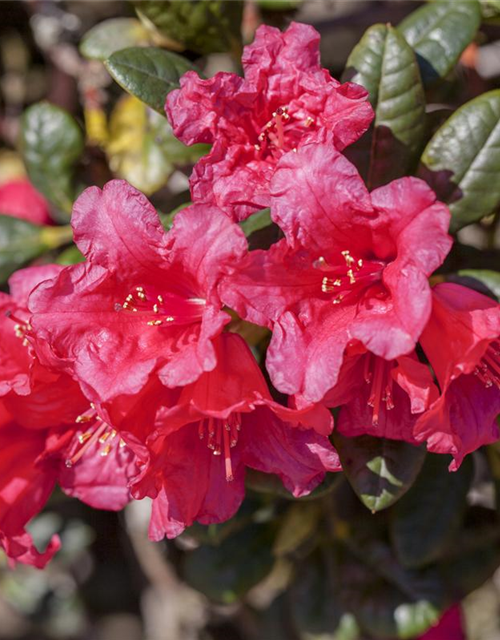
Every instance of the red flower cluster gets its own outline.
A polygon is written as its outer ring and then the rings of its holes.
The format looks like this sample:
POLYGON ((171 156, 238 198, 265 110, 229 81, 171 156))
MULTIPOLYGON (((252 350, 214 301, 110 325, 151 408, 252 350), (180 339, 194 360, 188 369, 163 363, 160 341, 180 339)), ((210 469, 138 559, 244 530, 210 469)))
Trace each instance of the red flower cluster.
POLYGON ((131 499, 152 498, 151 539, 176 536, 195 521, 207 524, 231 518, 243 500, 245 467, 278 475, 294 497, 307 494, 321 482, 326 472, 340 470, 339 459, 328 438, 334 424, 329 407, 341 407, 335 428, 350 437, 364 433, 416 443, 425 441, 429 450, 454 455, 454 469, 466 454, 498 437, 494 420, 500 409, 500 307, 493 300, 463 287, 444 283, 431 287, 429 279, 450 250, 449 211, 422 180, 406 177, 369 193, 354 166, 341 153, 368 128, 372 115, 365 90, 352 84, 341 85, 319 66, 318 35, 311 27, 294 23, 285 33, 263 26, 243 56, 245 79, 225 73, 203 81, 190 71, 167 100, 167 112, 177 135, 186 143, 211 142, 212 150, 194 169, 191 184, 194 204, 176 215, 172 229, 165 233, 155 210, 144 196, 123 181, 113 180, 102 189, 88 188, 75 203, 72 219, 75 242, 87 260, 74 266, 33 268, 17 272, 10 280, 10 295, 0 297, 0 417, 3 463, 0 478, 0 543, 11 559, 42 566, 58 548, 56 538, 42 555, 34 547, 24 525, 43 507, 54 485, 97 508, 120 509, 131 499), (250 347, 233 329, 226 305, 246 319, 273 330, 265 365, 275 389, 289 396, 287 406, 274 399, 250 347), (250 251, 238 221, 267 205, 285 237, 269 249, 250 251))

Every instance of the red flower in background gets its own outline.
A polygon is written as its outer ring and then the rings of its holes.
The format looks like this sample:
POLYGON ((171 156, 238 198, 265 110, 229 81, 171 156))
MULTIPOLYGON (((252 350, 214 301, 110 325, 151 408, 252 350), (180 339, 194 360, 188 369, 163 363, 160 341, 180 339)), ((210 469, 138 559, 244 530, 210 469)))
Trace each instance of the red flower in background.
POLYGON ((412 352, 431 312, 431 291, 427 278, 442 262, 452 244, 447 232, 450 214, 446 206, 436 201, 436 195, 424 182, 414 178, 403 178, 369 193, 354 166, 330 145, 309 145, 283 158, 271 184, 272 201, 271 214, 287 236, 267 251, 252 251, 240 264, 235 274, 223 280, 220 293, 226 303, 251 321, 269 326, 273 331, 266 364, 274 385, 283 393, 296 394, 300 405, 319 401, 336 384, 346 345, 355 340, 376 356, 389 360, 412 352))
POLYGON ((253 44, 245 48, 242 60, 245 78, 222 72, 207 80, 201 79, 193 72, 186 73, 181 80, 181 89, 168 93, 166 111, 176 136, 188 145, 198 142, 214 144, 211 152, 196 164, 190 180, 192 196, 195 202, 213 203, 237 220, 241 220, 270 203, 269 184, 278 162, 283 155, 309 142, 323 140, 328 132, 332 134, 331 141, 339 150, 354 142, 367 130, 374 115, 363 87, 350 83, 341 84, 320 66, 319 45, 320 36, 314 27, 293 22, 284 33, 273 27, 259 26, 253 44))
POLYGON ((41 568, 60 547, 55 536, 44 554, 37 551, 25 529, 26 523, 42 509, 57 482, 68 495, 76 497, 96 508, 121 509, 130 499, 128 484, 131 477, 137 473, 133 451, 125 447, 115 431, 102 421, 96 410, 83 395, 78 385, 66 374, 52 371, 41 365, 34 352, 31 343, 31 318, 27 308, 27 299, 32 288, 60 273, 62 267, 51 265, 43 267, 35 267, 16 272, 9 281, 11 295, 0 294, 0 439, 2 460, 0 466, 0 543, 11 560, 28 563, 41 568))
POLYGON ((44 198, 32 185, 26 178, 21 178, 6 182, 0 185, 0 214, 7 215, 23 219, 36 224, 47 224, 51 222, 48 204, 44 198))
POLYGON ((138 455, 146 455, 142 474, 132 484, 133 496, 139 499, 150 495, 154 500, 149 536, 154 540, 176 536, 195 521, 208 524, 227 520, 236 512, 244 496, 244 469, 248 467, 279 476, 288 490, 296 497, 306 495, 321 482, 326 471, 340 471, 338 456, 326 436, 332 429, 332 416, 324 407, 318 406, 300 411, 283 407, 272 399, 259 367, 244 340, 236 334, 224 333, 214 343, 217 354, 217 366, 213 371, 204 373, 196 382, 181 388, 167 390, 157 383, 148 387, 138 396, 119 399, 109 408, 125 439, 130 432, 142 444, 137 450, 138 455), (156 430, 150 427, 155 420, 156 430))
POLYGON ((155 209, 142 194, 123 181, 114 180, 102 189, 88 188, 75 203, 72 219, 76 243, 87 258, 86 262, 63 269, 55 279, 41 284, 30 296, 30 307, 34 315, 32 322, 37 351, 43 362, 69 374, 79 382, 86 395, 95 402, 107 402, 118 396, 138 393, 152 376, 157 376, 164 385, 172 387, 191 383, 205 371, 213 370, 217 362, 212 341, 231 317, 222 311, 216 288, 217 280, 246 249, 246 242, 240 229, 218 210, 194 206, 179 213, 170 232, 165 234, 155 209))
POLYGON ((496 417, 500 412, 500 305, 483 295, 460 285, 446 283, 435 286, 433 290, 433 305, 431 317, 420 339, 421 344, 440 385, 441 395, 418 421, 415 430, 417 440, 426 440, 428 449, 433 452, 453 454, 454 460, 450 469, 456 469, 465 455, 484 445, 498 440, 496 417))
POLYGON ((463 626, 461 609, 459 605, 455 605, 446 611, 441 618, 436 626, 435 626, 417 639, 419 640, 466 640, 466 638, 463 626))

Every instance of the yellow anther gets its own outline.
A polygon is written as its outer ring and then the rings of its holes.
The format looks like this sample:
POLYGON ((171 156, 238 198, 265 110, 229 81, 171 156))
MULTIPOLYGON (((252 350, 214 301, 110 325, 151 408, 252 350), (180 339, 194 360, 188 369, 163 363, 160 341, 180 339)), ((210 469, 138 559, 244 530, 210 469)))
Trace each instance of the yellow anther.
POLYGON ((307 127, 311 126, 314 122, 314 119, 312 117, 308 116, 305 121, 305 126, 307 127))
POLYGON ((160 294, 159 296, 158 294, 157 299, 159 303, 163 303, 164 301, 163 297, 160 294))
POLYGON ((158 326, 162 324, 162 321, 160 320, 152 320, 147 322, 147 325, 152 326, 158 326))
POLYGON ((172 322, 174 321, 174 317, 172 316, 167 316, 165 319, 166 322, 172 322))
POLYGON ((80 414, 82 415, 77 416, 76 421, 77 424, 86 423, 91 421, 95 418, 93 416, 85 414, 80 414))
POLYGON ((352 284, 356 283, 356 278, 355 280, 354 274, 352 269, 350 269, 347 271, 347 275, 349 278, 350 284, 352 284))
POLYGON ((358 267, 361 268, 362 268, 363 264, 363 260, 361 259, 359 259, 357 263, 358 267))
POLYGON ((153 310, 156 315, 159 311, 158 303, 157 305, 156 302, 153 306, 153 310))
POLYGON ((100 453, 101 456, 104 457, 108 456, 111 450, 111 446, 109 445, 107 445, 100 453))
POLYGON ((89 440, 92 434, 88 432, 85 433, 78 436, 78 440, 80 444, 84 444, 87 440, 89 440))

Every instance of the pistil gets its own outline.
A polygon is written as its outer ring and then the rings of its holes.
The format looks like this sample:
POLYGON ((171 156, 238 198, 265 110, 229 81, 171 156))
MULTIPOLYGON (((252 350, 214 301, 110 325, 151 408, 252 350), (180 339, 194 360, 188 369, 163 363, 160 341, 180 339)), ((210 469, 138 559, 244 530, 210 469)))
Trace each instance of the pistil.
POLYGON ((368 401, 368 405, 373 408, 372 417, 372 424, 375 428, 379 425, 381 412, 384 408, 383 403, 385 404, 385 410, 390 412, 395 406, 392 392, 393 386, 393 378, 391 373, 394 365, 393 361, 387 361, 372 354, 366 354, 364 365, 364 379, 367 384, 371 384, 370 395, 368 401))

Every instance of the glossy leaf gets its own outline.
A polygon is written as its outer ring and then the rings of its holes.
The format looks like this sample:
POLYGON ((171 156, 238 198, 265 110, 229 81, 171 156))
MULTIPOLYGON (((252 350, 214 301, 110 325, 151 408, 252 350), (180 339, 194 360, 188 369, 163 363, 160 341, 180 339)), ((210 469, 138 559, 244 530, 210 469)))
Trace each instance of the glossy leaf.
POLYGON ((272 222, 270 214, 270 209, 266 208, 259 211, 253 214, 245 220, 239 223, 246 236, 249 237, 252 233, 263 229, 271 224, 272 222))
POLYGON ((423 78, 426 84, 445 77, 458 61, 465 48, 473 41, 481 21, 481 12, 479 3, 475 0, 442 0, 428 3, 411 14, 399 24, 398 29, 417 54, 423 78))
POLYGON ((98 24, 85 34, 79 46, 81 54, 88 59, 95 59, 104 61, 114 53, 127 47, 140 46, 146 46, 150 41, 149 33, 140 21, 134 18, 125 18, 119 17, 106 20, 98 24))
POLYGON ((485 270, 465 269, 458 272, 458 275, 469 278, 473 278, 486 286, 496 297, 499 302, 500 300, 500 272, 491 270, 485 270))
POLYGON ((350 438, 335 432, 334 443, 340 457, 343 469, 352 487, 365 506, 373 512, 379 511, 390 506, 405 494, 415 480, 422 466, 425 456, 425 449, 413 446, 405 442, 374 437, 366 435, 350 438))
POLYGON ((321 516, 321 512, 319 504, 315 502, 307 502, 303 504, 294 504, 289 507, 281 523, 273 548, 274 554, 278 556, 290 554, 312 536, 317 528, 318 522, 321 516))
POLYGON ((188 583, 211 599, 219 602, 228 603, 235 602, 240 598, 251 588, 267 576, 273 567, 274 558, 271 552, 272 534, 270 527, 265 524, 252 524, 223 539, 219 545, 211 546, 201 546, 187 555, 184 565, 184 576, 188 583))
POLYGON ((450 540, 456 532, 462 520, 465 507, 465 499, 472 479, 473 465, 471 456, 467 456, 457 472, 448 472, 449 460, 447 456, 428 454, 420 475, 409 492, 396 504, 392 513, 391 533, 395 550, 402 564, 407 567, 418 567, 437 560, 446 549, 450 540))
POLYGON ((484 94, 467 103, 455 112, 436 133, 429 142, 422 155, 419 175, 427 181, 441 200, 449 204, 452 215, 451 231, 455 231, 494 212, 500 204, 500 182, 497 178, 500 173, 500 90, 494 90, 484 94))
POLYGON ((5 215, 0 215, 0 283, 5 283, 9 276, 17 269, 51 249, 70 241, 72 237, 71 227, 48 227, 36 225, 21 219, 5 215))
POLYGON ((148 195, 164 186, 177 164, 184 165, 197 160, 206 150, 206 145, 196 145, 188 148, 175 138, 167 120, 148 108, 145 104, 132 96, 124 96, 118 103, 110 116, 109 138, 106 150, 110 167, 116 175, 127 180, 134 186, 148 195))
POLYGON ((358 147, 365 163, 370 163, 365 170, 370 187, 379 186, 408 173, 420 153, 425 129, 425 98, 417 62, 414 53, 401 35, 389 25, 378 24, 369 28, 349 57, 344 78, 362 85, 369 91, 371 103, 375 111, 375 120, 370 132, 359 142, 358 147))
POLYGON ((84 140, 82 131, 72 116, 60 108, 46 102, 42 102, 31 106, 24 113, 21 124, 21 150, 29 177, 34 186, 51 202, 59 209, 66 214, 65 219, 69 217, 75 196, 75 190, 73 182, 73 176, 75 165, 83 152, 84 140))
POLYGON ((105 66, 111 75, 122 88, 163 115, 166 96, 171 91, 179 87, 179 78, 189 70, 196 70, 188 60, 174 53, 153 47, 142 48, 138 47, 131 47, 113 53, 105 62, 105 66))
POLYGON ((135 3, 137 14, 147 25, 152 25, 164 36, 175 43, 179 43, 188 49, 201 54, 230 51, 235 53, 239 52, 241 45, 241 26, 243 11, 243 2, 236 0, 228 2, 224 0, 189 0, 191 2, 158 0, 140 0, 135 3))

